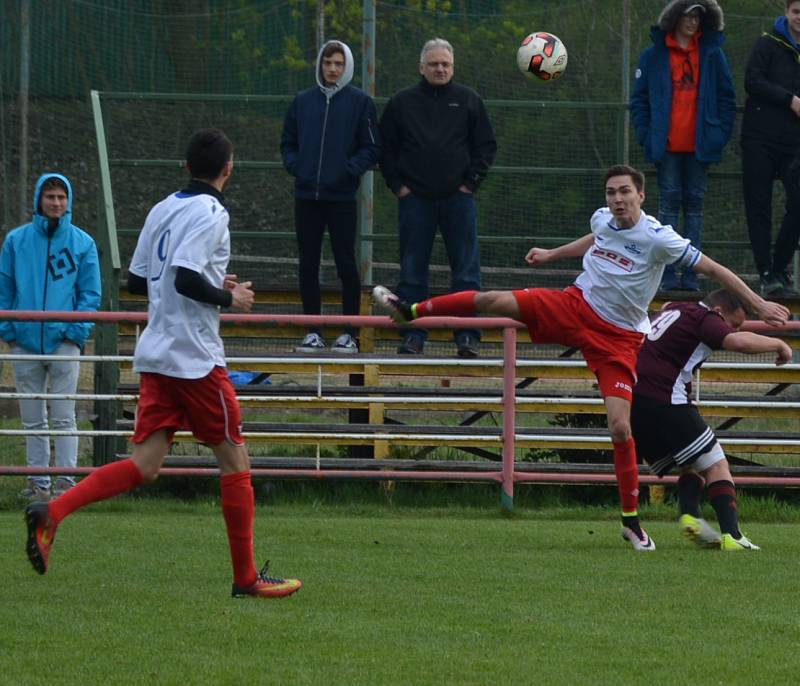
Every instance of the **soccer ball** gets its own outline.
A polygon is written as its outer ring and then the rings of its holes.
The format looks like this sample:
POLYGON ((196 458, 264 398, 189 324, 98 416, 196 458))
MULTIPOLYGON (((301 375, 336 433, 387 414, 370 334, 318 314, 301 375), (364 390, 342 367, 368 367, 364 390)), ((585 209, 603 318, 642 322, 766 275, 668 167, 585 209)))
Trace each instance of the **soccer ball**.
POLYGON ((528 77, 535 77, 547 81, 555 79, 561 76, 567 65, 568 57, 566 48, 561 40, 554 35, 546 32, 535 32, 527 36, 522 42, 517 53, 517 63, 520 71, 528 77))

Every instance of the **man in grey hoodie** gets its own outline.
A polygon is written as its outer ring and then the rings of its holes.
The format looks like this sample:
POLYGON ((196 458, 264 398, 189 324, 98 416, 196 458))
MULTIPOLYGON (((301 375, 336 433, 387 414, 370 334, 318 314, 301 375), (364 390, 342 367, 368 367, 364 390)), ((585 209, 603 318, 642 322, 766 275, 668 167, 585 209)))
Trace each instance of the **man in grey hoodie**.
MULTIPOLYGON (((359 314, 361 285, 355 251, 357 209, 355 199, 361 176, 376 164, 380 152, 374 103, 368 95, 350 84, 353 76, 354 62, 350 49, 344 42, 332 40, 325 43, 318 54, 316 65, 317 86, 301 92, 295 97, 286 115, 280 146, 284 167, 295 179, 295 224, 299 255, 299 282, 304 314, 321 314, 321 304, 319 273, 322 243, 326 227, 329 233, 338 276, 342 283, 342 311, 345 316, 359 314)), ((353 353, 358 351, 357 331, 349 326, 336 340, 332 348, 334 352, 353 353)), ((318 329, 312 328, 295 350, 302 352, 318 352, 325 349, 326 344, 318 329)))

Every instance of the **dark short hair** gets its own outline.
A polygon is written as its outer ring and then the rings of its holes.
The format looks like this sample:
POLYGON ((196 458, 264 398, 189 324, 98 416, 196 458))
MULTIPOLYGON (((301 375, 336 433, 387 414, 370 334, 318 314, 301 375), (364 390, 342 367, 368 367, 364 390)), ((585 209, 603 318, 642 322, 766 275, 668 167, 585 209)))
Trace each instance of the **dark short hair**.
POLYGON ((645 187, 645 179, 644 174, 637 169, 629 165, 619 164, 610 167, 607 171, 605 175, 604 183, 608 181, 611 177, 618 176, 630 176, 638 192, 643 192, 645 187))
POLYGON ((48 190, 55 189, 60 189, 69 195, 69 192, 66 183, 61 179, 57 177, 48 177, 43 183, 39 192, 43 193, 48 190))
POLYGON ((785 0, 785 8, 788 12, 788 10, 793 3, 799 1, 797 0, 785 0))
POLYGON ((738 297, 725 289, 718 289, 711 292, 702 299, 702 302, 711 308, 718 307, 725 313, 731 314, 740 309, 746 312, 746 308, 738 297))
POLYGON ((333 41, 324 47, 321 58, 328 58, 335 54, 339 53, 344 57, 346 57, 343 45, 340 42, 333 41))
POLYGON ((214 179, 218 177, 225 166, 232 159, 233 147, 231 142, 222 130, 214 128, 198 130, 190 139, 186 152, 186 161, 190 174, 194 177, 201 179, 214 179))

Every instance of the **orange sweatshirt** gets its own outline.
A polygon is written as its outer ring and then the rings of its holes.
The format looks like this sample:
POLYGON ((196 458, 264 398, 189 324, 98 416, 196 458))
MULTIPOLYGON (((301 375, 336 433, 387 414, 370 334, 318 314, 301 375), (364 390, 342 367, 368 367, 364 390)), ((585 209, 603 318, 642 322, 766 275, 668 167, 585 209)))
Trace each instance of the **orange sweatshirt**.
POLYGON ((693 37, 688 47, 684 48, 678 43, 673 34, 667 34, 665 42, 669 51, 672 82, 672 106, 669 133, 667 143, 667 150, 673 152, 695 152, 697 108, 700 75, 699 66, 699 40, 701 34, 699 30, 693 37))

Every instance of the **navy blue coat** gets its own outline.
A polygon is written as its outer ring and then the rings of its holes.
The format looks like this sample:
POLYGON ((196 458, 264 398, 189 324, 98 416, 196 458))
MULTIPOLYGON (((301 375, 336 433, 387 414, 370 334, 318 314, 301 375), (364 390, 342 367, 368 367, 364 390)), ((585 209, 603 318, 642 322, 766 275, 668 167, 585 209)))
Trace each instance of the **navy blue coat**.
POLYGON ((295 196, 299 198, 332 201, 354 201, 361 176, 377 163, 380 153, 375 107, 371 98, 357 87, 347 85, 328 99, 318 86, 301 92, 295 98, 287 111, 280 146, 284 167, 295 179, 295 196))
MULTIPOLYGON (((722 49, 725 38, 720 31, 709 31, 701 36, 699 46, 700 74, 695 151, 697 159, 703 162, 720 162, 723 150, 731 135, 736 115, 735 89, 727 59, 722 49)), ((659 27, 652 27, 651 34, 654 44, 642 52, 638 66, 631 102, 631 114, 638 141, 643 146, 645 159, 656 164, 663 158, 666 150, 672 107, 672 85, 669 52, 665 42, 666 34, 659 27)))

